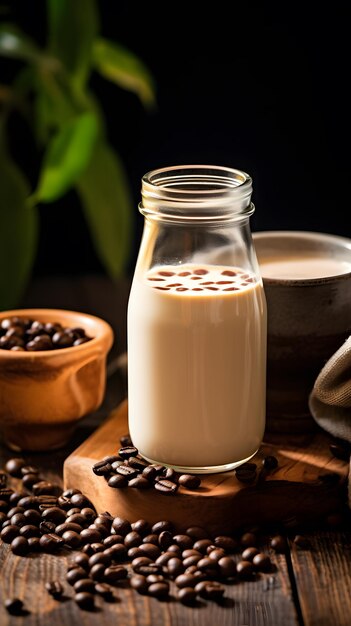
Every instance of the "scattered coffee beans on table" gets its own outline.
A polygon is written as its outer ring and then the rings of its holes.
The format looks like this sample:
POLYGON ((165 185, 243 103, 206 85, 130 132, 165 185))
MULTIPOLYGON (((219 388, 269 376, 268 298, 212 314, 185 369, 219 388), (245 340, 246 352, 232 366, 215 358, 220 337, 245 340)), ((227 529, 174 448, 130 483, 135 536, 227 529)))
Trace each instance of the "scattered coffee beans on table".
POLYGON ((125 435, 119 440, 125 444, 118 451, 116 455, 104 457, 101 461, 96 462, 92 467, 93 473, 104 478, 107 482, 108 486, 115 489, 119 489, 127 487, 131 488, 144 489, 154 488, 160 493, 166 495, 172 495, 176 493, 180 487, 187 490, 197 490, 201 485, 201 480, 198 475, 188 474, 182 474, 167 466, 155 464, 151 464, 141 457, 137 448, 133 446, 129 436, 125 435))
POLYGON ((0 323, 0 349, 15 351, 43 351, 67 348, 68 347, 77 346, 89 341, 93 338, 87 335, 85 329, 78 327, 64 327, 58 322, 50 322, 46 323, 36 320, 17 317, 3 319, 0 323))
MULTIPOLYGON (((276 569, 269 554, 258 548, 260 541, 257 529, 250 529, 237 536, 213 535, 204 527, 192 526, 179 533, 170 520, 160 520, 152 524, 143 519, 132 521, 111 515, 109 512, 97 513, 92 502, 78 489, 63 490, 45 479, 38 467, 30 466, 23 458, 12 458, 1 472, 0 501, 0 538, 19 559, 36 552, 70 556, 64 580, 48 580, 45 584, 46 591, 57 601, 70 596, 81 610, 92 611, 100 601, 113 602, 116 598, 116 591, 128 585, 138 593, 162 600, 170 596, 187 606, 198 606, 200 601, 222 602, 228 582, 243 583, 254 580, 261 576, 273 576, 276 569), (27 476, 33 476, 29 482, 27 476)), ((96 469, 104 479, 108 474, 103 469, 107 464, 127 467, 136 472, 137 478, 148 468, 155 485, 170 482, 178 488, 186 480, 169 468, 148 465, 141 469, 138 451, 128 442, 116 457, 109 457, 96 469), (129 465, 132 458, 136 466, 129 465)), ((23 600, 15 597, 6 599, 5 606, 10 613, 24 615, 23 600)), ((273 551, 282 552, 288 547, 284 536, 275 536, 270 544, 273 551)), ((295 537, 295 545, 308 546, 300 535, 295 537)))

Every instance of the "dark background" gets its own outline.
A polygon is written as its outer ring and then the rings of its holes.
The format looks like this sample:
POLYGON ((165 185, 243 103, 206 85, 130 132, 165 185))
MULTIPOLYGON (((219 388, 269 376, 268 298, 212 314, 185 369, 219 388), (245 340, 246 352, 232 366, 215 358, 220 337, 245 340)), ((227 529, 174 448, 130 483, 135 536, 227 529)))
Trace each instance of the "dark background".
MULTIPOLYGON (((142 228, 142 219, 137 210, 140 194, 140 179, 146 171, 163 166, 194 163, 227 165, 245 170, 253 176, 256 211, 251 222, 252 230, 285 229, 310 230, 351 236, 351 222, 349 204, 349 127, 350 101, 348 97, 350 75, 349 32, 350 24, 345 3, 332 3, 327 10, 317 3, 315 12, 306 13, 306 6, 288 3, 275 6, 269 3, 262 4, 211 2, 207 10, 201 3, 146 3, 100 0, 101 34, 125 45, 140 56, 153 74, 157 88, 157 111, 148 114, 134 95, 126 92, 96 76, 91 80, 105 112, 109 139, 124 160, 135 202, 135 223, 133 247, 128 272, 132 274, 142 228)), ((96 272, 103 271, 95 254, 77 200, 72 192, 59 202, 41 207, 41 238, 35 269, 35 275, 96 272)), ((41 42, 45 39, 45 3, 37 1, 2 1, 1 17, 18 23, 41 42)), ((16 136, 24 163, 26 158, 26 135, 19 125, 16 136)))

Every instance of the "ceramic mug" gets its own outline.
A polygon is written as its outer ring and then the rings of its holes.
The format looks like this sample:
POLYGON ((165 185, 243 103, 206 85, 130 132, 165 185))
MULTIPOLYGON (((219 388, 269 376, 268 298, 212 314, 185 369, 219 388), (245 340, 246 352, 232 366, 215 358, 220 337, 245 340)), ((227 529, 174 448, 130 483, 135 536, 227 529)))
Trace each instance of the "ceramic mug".
POLYGON ((312 432, 317 428, 308 408, 308 398, 318 374, 327 361, 342 344, 351 333, 351 239, 331 234, 300 231, 264 231, 252 233, 266 294, 268 319, 267 362, 266 431, 271 432, 312 432))

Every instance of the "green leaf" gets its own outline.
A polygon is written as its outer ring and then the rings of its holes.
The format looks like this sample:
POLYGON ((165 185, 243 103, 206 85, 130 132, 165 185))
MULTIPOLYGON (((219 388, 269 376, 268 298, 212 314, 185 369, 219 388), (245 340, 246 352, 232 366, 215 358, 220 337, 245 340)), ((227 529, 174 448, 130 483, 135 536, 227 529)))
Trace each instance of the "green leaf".
POLYGON ((20 305, 20 300, 30 278, 37 248, 38 230, 38 216, 36 207, 28 207, 26 201, 29 194, 28 184, 22 173, 3 151, 0 155, 0 221, 1 225, 0 264, 0 310, 10 309, 20 305))
POLYGON ((56 200, 69 190, 86 167, 91 157, 98 131, 98 122, 95 113, 87 112, 68 121, 53 137, 44 156, 42 167, 37 189, 34 193, 34 201, 45 202, 51 202, 56 200))
POLYGON ((93 48, 93 64, 96 70, 105 78, 117 84, 123 88, 133 92, 137 95, 145 107, 151 108, 155 105, 154 84, 152 77, 149 71, 139 58, 121 45, 99 37, 94 43, 93 48))
POLYGON ((0 28, 0 55, 18 59, 30 62, 38 62, 40 57, 41 52, 32 39, 24 34, 16 27, 10 24, 3 24, 0 28))
POLYGON ((79 179, 76 186, 90 230, 92 240, 97 253, 109 276, 115 278, 123 274, 130 252, 132 219, 133 213, 129 187, 124 169, 116 153, 105 143, 101 140, 97 145, 92 158, 87 168, 79 179))
POLYGON ((84 86, 90 74, 91 64, 92 45, 98 30, 98 15, 95 0, 48 0, 47 4, 48 10, 48 45, 50 52, 60 60, 78 87, 84 86))

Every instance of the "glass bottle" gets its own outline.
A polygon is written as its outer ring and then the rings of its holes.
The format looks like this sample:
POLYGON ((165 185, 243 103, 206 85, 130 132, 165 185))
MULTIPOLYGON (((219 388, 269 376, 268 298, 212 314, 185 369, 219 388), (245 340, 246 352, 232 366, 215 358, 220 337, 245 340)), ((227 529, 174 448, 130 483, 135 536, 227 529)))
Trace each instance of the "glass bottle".
POLYGON ((164 168, 149 172, 142 179, 142 201, 138 207, 144 218, 144 228, 128 303, 128 407, 130 436, 141 455, 150 462, 163 464, 183 472, 208 473, 230 470, 251 458, 261 446, 265 425, 266 356, 267 317, 265 297, 249 223, 254 207, 251 201, 252 181, 248 173, 225 167, 195 165, 164 168))

